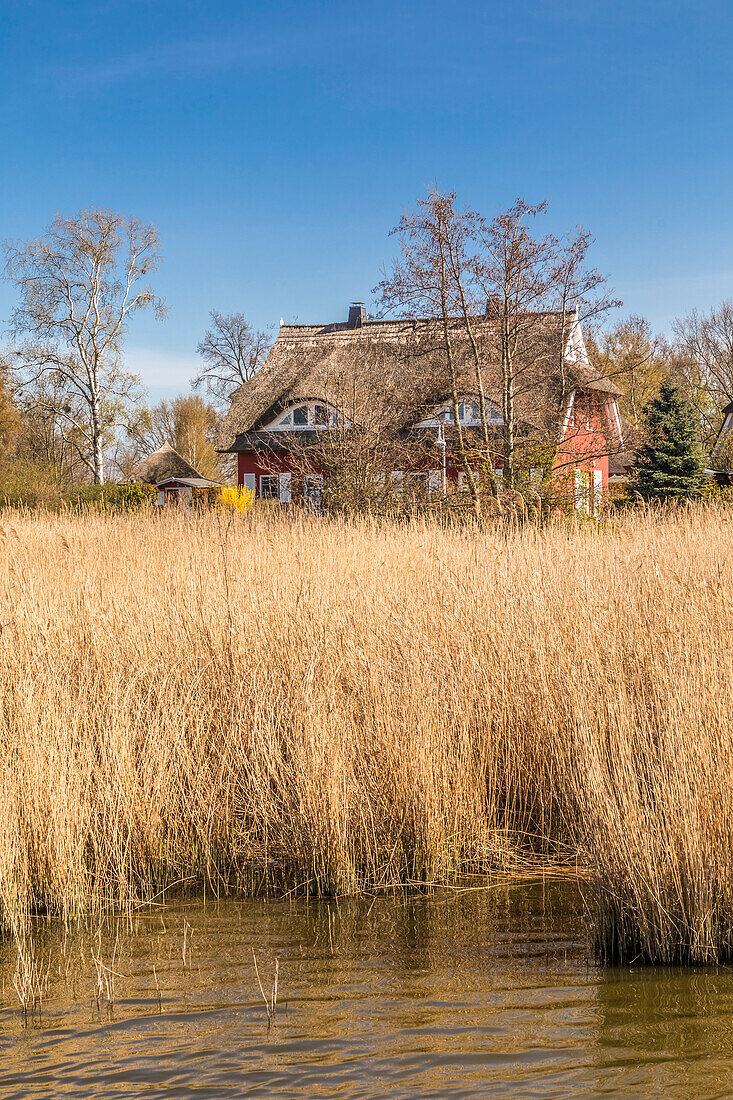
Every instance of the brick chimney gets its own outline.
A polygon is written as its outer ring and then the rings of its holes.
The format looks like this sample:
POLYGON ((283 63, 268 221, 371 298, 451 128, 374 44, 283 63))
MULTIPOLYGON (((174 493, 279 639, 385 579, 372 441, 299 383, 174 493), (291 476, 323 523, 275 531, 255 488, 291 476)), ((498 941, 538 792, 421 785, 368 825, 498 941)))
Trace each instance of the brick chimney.
POLYGON ((349 305, 348 322, 348 328, 359 328, 366 320, 366 309, 364 303, 357 302, 349 305))

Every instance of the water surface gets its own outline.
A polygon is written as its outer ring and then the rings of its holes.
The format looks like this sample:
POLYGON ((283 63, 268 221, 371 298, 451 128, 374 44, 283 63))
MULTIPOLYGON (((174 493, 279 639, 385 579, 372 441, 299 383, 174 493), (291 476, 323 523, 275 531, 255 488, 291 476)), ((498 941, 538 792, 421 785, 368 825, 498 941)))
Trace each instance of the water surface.
POLYGON ((38 950, 49 969, 49 991, 40 1016, 25 1024, 12 984, 17 955, 11 942, 0 944, 0 1095, 3 1099, 41 1097, 416 1097, 729 1097, 733 1095, 733 972, 599 968, 588 962, 578 894, 573 888, 535 885, 418 897, 330 901, 179 901, 131 920, 122 917, 66 938, 54 925, 37 925, 38 950), (271 1028, 253 968, 253 946, 265 992, 270 991, 276 957, 279 961, 279 1005, 271 1028), (115 972, 112 1006, 97 996, 97 958, 115 972))

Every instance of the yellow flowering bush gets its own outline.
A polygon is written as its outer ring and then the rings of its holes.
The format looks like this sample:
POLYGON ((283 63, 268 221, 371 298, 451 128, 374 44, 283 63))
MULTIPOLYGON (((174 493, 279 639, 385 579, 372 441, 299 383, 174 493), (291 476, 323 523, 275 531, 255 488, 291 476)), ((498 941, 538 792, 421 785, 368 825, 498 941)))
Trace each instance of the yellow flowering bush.
POLYGON ((252 506, 255 497, 254 490, 243 486, 222 486, 218 493, 218 497, 221 504, 229 510, 244 513, 252 506))

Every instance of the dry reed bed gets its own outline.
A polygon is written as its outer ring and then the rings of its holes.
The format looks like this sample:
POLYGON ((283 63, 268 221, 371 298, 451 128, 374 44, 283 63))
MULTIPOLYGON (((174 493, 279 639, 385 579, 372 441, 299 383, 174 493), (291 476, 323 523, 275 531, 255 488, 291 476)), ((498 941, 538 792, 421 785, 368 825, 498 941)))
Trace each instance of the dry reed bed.
POLYGON ((403 882, 452 882, 464 870, 501 870, 552 863, 568 850, 591 869, 588 901, 598 953, 606 958, 706 961, 733 957, 732 513, 710 507, 665 517, 629 516, 610 528, 556 526, 515 531, 379 526, 265 517, 52 515, 5 513, 0 519, 0 895, 7 921, 37 909, 72 915, 96 905, 133 903, 175 880, 201 875, 218 890, 235 881, 244 889, 300 887, 315 892, 351 891, 403 882))

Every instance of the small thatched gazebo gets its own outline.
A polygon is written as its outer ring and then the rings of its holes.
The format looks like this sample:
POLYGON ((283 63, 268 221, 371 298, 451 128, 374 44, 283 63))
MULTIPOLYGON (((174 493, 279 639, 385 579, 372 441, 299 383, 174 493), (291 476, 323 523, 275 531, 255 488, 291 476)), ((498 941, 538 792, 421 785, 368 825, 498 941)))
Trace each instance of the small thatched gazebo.
POLYGON ((217 483, 204 477, 166 441, 160 448, 144 458, 132 469, 127 479, 128 482, 152 484, 158 488, 157 504, 174 503, 185 506, 191 505, 194 490, 215 487, 217 483))

